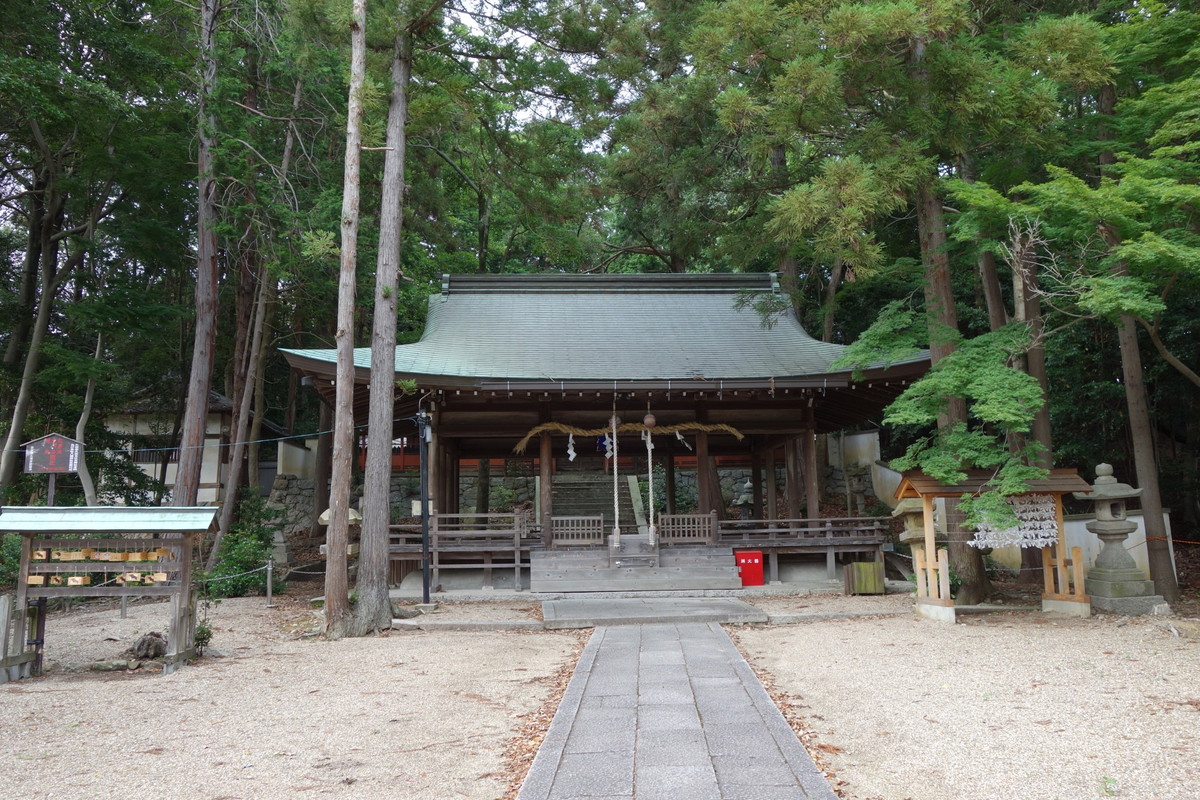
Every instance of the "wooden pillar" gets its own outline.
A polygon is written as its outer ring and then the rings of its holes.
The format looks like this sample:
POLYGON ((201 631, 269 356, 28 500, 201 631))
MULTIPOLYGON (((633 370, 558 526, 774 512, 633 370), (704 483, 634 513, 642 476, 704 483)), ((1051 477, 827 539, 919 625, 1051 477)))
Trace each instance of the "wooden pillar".
POLYGON ((820 466, 818 462, 818 449, 814 430, 808 430, 801 437, 801 450, 804 460, 803 471, 806 488, 807 517, 814 519, 820 518, 821 514, 819 506, 820 496, 820 466))
POLYGON ((925 573, 925 584, 927 596, 933 599, 939 599, 937 572, 937 561, 936 536, 934 524, 934 501, 932 497, 923 496, 924 557, 926 566, 925 573))
POLYGON ((542 531, 543 546, 550 547, 552 539, 552 489, 553 471, 552 440, 551 435, 548 431, 540 434, 539 474, 540 478, 539 492, 540 520, 542 531))
POLYGON ((429 514, 441 513, 443 507, 441 471, 441 439, 438 429, 440 415, 436 408, 431 409, 429 426, 430 432, 430 440, 427 447, 429 484, 431 496, 429 514))
POLYGON ((696 474, 698 513, 707 514, 714 510, 714 500, 711 495, 711 486, 708 477, 708 433, 702 430, 697 432, 696 439, 696 474))
POLYGON ((751 454, 751 477, 752 489, 753 517, 757 519, 764 519, 763 508, 763 478, 762 459, 760 451, 754 449, 751 454))
POLYGON ((775 447, 771 445, 766 454, 766 500, 765 519, 773 520, 778 518, 777 507, 777 471, 775 447))
POLYGON ((659 447, 664 448, 662 463, 664 468, 665 478, 664 492, 666 514, 676 514, 676 491, 675 454, 673 445, 669 440, 659 447))
POLYGON ((322 432, 318 438, 315 459, 313 520, 310 530, 310 540, 319 541, 324 539, 324 526, 318 522, 318 518, 329 506, 329 490, 332 462, 332 408, 322 401, 319 408, 319 427, 322 432))
POLYGON ((457 440, 447 440, 445 445, 447 456, 447 479, 446 494, 447 502, 444 507, 448 513, 462 513, 461 502, 461 449, 457 440))
POLYGON ((801 485, 801 477, 799 473, 799 465, 798 442, 795 437, 789 437, 785 443, 786 494, 787 498, 787 511, 789 520, 801 518, 801 505, 800 501, 801 485))

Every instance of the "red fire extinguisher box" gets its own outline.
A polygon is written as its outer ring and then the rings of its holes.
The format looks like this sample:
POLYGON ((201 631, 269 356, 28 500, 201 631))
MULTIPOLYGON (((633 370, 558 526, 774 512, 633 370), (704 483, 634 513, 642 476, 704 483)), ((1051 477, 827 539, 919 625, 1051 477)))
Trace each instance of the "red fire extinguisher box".
POLYGON ((763 555, 761 551, 735 551, 736 562, 743 586, 760 586, 764 584, 764 578, 763 555))

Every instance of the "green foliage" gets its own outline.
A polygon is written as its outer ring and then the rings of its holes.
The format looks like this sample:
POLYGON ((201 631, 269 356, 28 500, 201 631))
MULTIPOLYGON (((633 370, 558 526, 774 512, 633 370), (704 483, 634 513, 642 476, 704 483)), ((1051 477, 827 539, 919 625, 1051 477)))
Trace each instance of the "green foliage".
POLYGON ((0 538, 0 586, 14 586, 18 580, 20 565, 21 537, 17 534, 2 534, 0 538))
MULTIPOLYGON (((968 400, 972 417, 1003 432, 1027 432, 1033 415, 1043 402, 1041 388, 1033 377, 1011 366, 1012 360, 1023 352, 1029 342, 1029 332, 1025 325, 1011 324, 998 330, 962 341, 954 352, 940 360, 925 377, 908 388, 888 409, 884 421, 893 424, 921 424, 933 422, 945 411, 948 397, 959 397, 968 400)), ((992 466, 981 462, 978 466, 992 466)))
POLYGON ((504 484, 496 482, 492 484, 489 489, 489 495, 488 500, 489 510, 495 512, 509 512, 513 510, 517 501, 517 496, 515 491, 510 487, 504 484))
MULTIPOLYGON (((238 597, 260 592, 266 593, 266 572, 263 568, 271 555, 274 535, 279 523, 279 512, 269 507, 264 499, 257 495, 249 494, 239 503, 237 520, 222 540, 216 564, 211 572, 204 577, 205 595, 210 598, 238 597)), ((273 591, 281 591, 284 583, 277 572, 273 591)))
POLYGON ((907 300, 896 300, 886 304, 879 312, 875 320, 855 341, 848 345, 842 355, 830 365, 832 370, 852 368, 856 377, 861 376, 864 370, 875 365, 887 365, 913 358, 921 353, 920 344, 928 339, 928 329, 924 323, 924 316, 913 309, 907 300))

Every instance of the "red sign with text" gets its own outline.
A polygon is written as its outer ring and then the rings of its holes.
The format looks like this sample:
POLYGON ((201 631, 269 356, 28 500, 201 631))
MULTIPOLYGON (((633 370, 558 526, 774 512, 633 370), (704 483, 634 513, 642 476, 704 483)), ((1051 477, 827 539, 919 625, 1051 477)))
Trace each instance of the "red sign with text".
POLYGON ((51 434, 25 444, 25 473, 56 473, 77 472, 83 449, 83 443, 58 434, 51 434))

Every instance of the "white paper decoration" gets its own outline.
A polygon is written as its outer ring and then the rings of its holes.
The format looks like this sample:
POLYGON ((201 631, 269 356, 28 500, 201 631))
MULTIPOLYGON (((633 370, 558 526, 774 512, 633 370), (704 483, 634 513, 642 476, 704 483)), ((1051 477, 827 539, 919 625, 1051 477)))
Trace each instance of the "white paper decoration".
POLYGON ((1058 540, 1057 514, 1055 496, 1030 494, 1012 496, 1006 500, 1016 513, 1019 523, 1017 528, 1001 530, 982 524, 976 529, 974 541, 968 542, 977 548, 1014 546, 1039 548, 1054 545, 1058 540))

